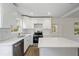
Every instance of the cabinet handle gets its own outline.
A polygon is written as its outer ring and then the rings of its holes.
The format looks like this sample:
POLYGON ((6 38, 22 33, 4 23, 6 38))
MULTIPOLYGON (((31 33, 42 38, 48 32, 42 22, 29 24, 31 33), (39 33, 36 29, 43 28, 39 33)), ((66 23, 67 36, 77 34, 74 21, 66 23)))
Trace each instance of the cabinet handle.
POLYGON ((19 46, 21 43, 19 43, 15 45, 15 47, 19 46))

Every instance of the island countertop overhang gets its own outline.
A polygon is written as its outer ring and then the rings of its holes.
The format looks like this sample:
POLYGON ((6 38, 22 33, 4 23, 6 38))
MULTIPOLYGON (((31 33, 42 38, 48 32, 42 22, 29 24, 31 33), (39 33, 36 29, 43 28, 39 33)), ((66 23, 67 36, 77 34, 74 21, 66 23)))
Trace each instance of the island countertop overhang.
POLYGON ((59 48, 79 48, 79 43, 73 40, 65 38, 59 37, 50 37, 48 38, 40 38, 39 40, 38 47, 41 48, 45 48, 43 47, 47 48, 46 47, 59 48))

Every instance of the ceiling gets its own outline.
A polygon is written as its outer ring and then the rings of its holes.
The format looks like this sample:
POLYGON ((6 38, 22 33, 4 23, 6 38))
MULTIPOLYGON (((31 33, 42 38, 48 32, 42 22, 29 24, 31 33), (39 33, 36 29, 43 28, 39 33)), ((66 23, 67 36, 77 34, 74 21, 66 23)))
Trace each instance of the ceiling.
POLYGON ((79 4, 77 3, 16 3, 17 8, 19 12, 23 15, 36 16, 47 16, 60 17, 79 17, 79 10, 78 6, 79 8, 79 4), (76 11, 73 10, 78 9, 76 11), (72 11, 72 12, 71 13, 71 11, 72 11))

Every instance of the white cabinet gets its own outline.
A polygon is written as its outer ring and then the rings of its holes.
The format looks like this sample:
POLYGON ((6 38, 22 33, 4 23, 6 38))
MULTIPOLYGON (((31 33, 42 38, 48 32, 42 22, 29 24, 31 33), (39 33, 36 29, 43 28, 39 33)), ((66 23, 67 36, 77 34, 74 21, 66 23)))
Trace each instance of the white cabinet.
POLYGON ((27 17, 23 17, 23 28, 30 29, 34 29, 34 24, 43 24, 43 29, 51 29, 51 18, 33 18, 27 17))
POLYGON ((11 4, 6 4, 8 3, 2 5, 2 20, 3 24, 2 22, 2 27, 7 28, 8 28, 12 25, 15 25, 16 23, 16 14, 15 7, 11 4))
POLYGON ((24 52, 23 51, 24 46, 23 48, 24 43, 24 39, 20 38, 15 39, 17 38, 13 39, 15 40, 9 39, 11 40, 7 39, 9 40, 4 40, 4 42, 0 42, 0 56, 23 56, 24 52))
POLYGON ((28 38, 27 36, 24 40, 24 54, 29 45, 28 42, 28 38))
POLYGON ((33 22, 30 17, 24 17, 23 20, 23 28, 30 29, 34 28, 33 27, 33 22))
POLYGON ((12 48, 13 50, 12 45, 0 45, 0 56, 12 56, 13 54, 12 48))
POLYGON ((33 40, 32 35, 27 36, 24 40, 24 54, 25 52, 29 46, 33 44, 33 40))
POLYGON ((1 13, 2 17, 1 15, 2 24, 2 28, 8 28, 12 25, 16 25, 16 18, 18 18, 18 12, 16 11, 16 7, 11 3, 2 3, 2 7, 1 11, 2 15, 1 13))
MULTIPOLYGON (((51 18, 32 18, 33 24, 33 25, 36 24, 41 24, 44 25, 40 28, 47 29, 51 29, 51 18)), ((34 28, 34 27, 33 26, 33 28, 34 28)))
POLYGON ((33 35, 30 35, 28 36, 29 40, 29 45, 33 45, 33 35))
POLYGON ((43 21, 43 29, 51 29, 51 19, 49 18, 44 18, 43 21))

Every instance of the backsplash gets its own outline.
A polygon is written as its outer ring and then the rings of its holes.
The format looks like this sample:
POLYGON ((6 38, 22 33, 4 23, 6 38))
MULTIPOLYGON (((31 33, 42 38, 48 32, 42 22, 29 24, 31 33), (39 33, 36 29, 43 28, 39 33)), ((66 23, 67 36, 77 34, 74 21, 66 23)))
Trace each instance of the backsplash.
MULTIPOLYGON (((42 30, 44 37, 49 36, 53 37, 54 36, 61 36, 57 33, 59 32, 53 33, 52 33, 51 29, 44 29, 42 30)), ((35 30, 33 29, 23 29, 23 33, 28 34, 33 34, 35 30)))
POLYGON ((0 28, 0 40, 6 40, 11 38, 16 37, 16 33, 11 33, 10 29, 8 28, 0 28))
POLYGON ((34 29, 23 29, 23 33, 28 34, 33 34, 34 33, 34 29))

